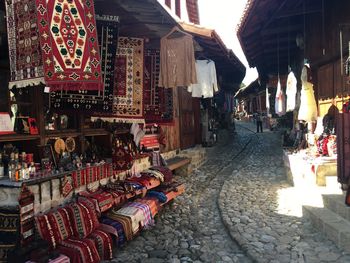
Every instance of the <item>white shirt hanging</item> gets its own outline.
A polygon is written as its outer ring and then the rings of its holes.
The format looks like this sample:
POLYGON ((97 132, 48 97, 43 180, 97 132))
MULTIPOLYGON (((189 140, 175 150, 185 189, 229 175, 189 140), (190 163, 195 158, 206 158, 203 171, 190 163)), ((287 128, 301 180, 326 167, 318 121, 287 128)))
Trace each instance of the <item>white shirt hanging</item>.
POLYGON ((196 65, 197 79, 198 83, 197 84, 193 84, 188 87, 188 91, 192 93, 192 97, 199 97, 210 98, 214 96, 214 92, 216 92, 219 90, 217 80, 216 69, 214 61, 210 60, 196 60, 196 65))
POLYGON ((280 80, 279 78, 278 80, 277 89, 276 93, 275 102, 275 113, 279 116, 283 116, 285 113, 285 96, 281 87, 280 80))
POLYGON ((297 80, 293 72, 292 71, 288 74, 287 81, 286 92, 287 100, 287 104, 286 111, 292 111, 295 109, 296 103, 297 82, 297 80))

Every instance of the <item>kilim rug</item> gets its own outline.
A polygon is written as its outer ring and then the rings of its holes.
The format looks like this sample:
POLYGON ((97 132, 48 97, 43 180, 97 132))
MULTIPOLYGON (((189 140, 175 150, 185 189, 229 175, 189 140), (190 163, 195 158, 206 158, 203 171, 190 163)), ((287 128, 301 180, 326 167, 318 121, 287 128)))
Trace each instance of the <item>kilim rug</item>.
POLYGON ((173 90, 157 86, 159 77, 160 61, 160 50, 146 50, 145 53, 144 78, 144 101, 145 119, 146 123, 172 123, 173 119, 173 90))
POLYGON ((98 91, 87 90, 71 91, 66 91, 62 89, 59 91, 50 92, 51 107, 56 109, 81 110, 97 113, 112 113, 113 96, 114 70, 113 72, 117 47, 118 25, 119 18, 115 16, 96 15, 96 20, 98 32, 98 36, 101 58, 101 64, 103 85, 103 89, 98 91))
POLYGON ((115 79, 114 84, 114 91, 113 114, 116 120, 121 120, 127 122, 144 122, 143 95, 143 69, 144 43, 142 38, 135 38, 119 37, 116 62, 114 75, 115 79))
POLYGON ((93 0, 86 0, 82 1, 74 0, 36 0, 38 25, 44 70, 45 83, 53 90, 100 90, 102 87, 102 78, 100 58, 98 43, 93 0))
POLYGON ((38 33, 37 15, 35 1, 29 0, 11 0, 5 1, 6 5, 9 52, 10 68, 11 77, 10 75, 9 89, 15 86, 19 88, 31 85, 38 85, 44 82, 43 64, 40 50, 40 43, 38 33))

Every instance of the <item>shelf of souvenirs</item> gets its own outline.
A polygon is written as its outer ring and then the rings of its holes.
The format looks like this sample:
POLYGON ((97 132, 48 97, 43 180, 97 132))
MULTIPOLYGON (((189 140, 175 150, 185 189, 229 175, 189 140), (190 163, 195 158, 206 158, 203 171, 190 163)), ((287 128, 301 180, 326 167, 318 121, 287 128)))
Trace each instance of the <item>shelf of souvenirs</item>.
POLYGON ((86 136, 101 136, 110 135, 111 133, 106 130, 102 128, 99 128, 95 129, 84 129, 83 131, 83 135, 86 136))
POLYGON ((13 133, 7 134, 1 134, 0 132, 0 142, 5 142, 22 141, 35 140, 40 138, 40 135, 22 134, 13 133))
MULTIPOLYGON (((74 169, 67 171, 62 171, 56 170, 52 171, 48 170, 40 170, 37 172, 30 174, 28 179, 17 180, 13 180, 8 177, 10 176, 5 176, 0 179, 0 187, 15 188, 20 188, 24 184, 28 185, 26 186, 34 185, 49 181, 56 179, 64 178, 66 176, 70 176, 75 173, 78 173, 84 171, 86 172, 89 169, 108 167, 111 175, 112 173, 112 167, 110 159, 108 162, 103 161, 99 163, 92 165, 86 165, 78 169, 74 169)), ((105 178, 109 176, 103 176, 103 178, 98 178, 101 179, 105 178)))
POLYGON ((54 138, 61 137, 59 138, 70 137, 77 137, 81 135, 82 135, 82 133, 75 129, 66 129, 64 130, 46 130, 45 133, 47 138, 54 138))

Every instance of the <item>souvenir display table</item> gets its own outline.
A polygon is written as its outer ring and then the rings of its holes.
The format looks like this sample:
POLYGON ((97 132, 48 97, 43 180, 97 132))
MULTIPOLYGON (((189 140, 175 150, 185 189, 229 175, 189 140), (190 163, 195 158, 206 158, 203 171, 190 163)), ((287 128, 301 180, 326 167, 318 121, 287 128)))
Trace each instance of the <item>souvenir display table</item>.
POLYGON ((303 184, 307 181, 313 185, 324 186, 326 185, 326 176, 337 176, 337 157, 335 156, 331 157, 327 156, 313 156, 308 153, 304 150, 294 153, 289 151, 286 148, 284 151, 284 161, 285 165, 290 171, 289 176, 288 174, 290 180, 294 185, 303 184))

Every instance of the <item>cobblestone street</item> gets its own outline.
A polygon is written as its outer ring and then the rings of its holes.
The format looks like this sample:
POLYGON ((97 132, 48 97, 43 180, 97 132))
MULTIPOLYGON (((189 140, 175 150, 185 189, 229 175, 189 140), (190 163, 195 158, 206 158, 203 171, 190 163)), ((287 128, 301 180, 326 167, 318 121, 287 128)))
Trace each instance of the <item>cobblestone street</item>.
POLYGON ((283 202, 282 192, 291 188, 286 179, 282 158, 281 140, 279 134, 268 131, 258 134, 254 134, 252 124, 239 123, 235 134, 225 131, 220 134, 218 144, 214 147, 208 149, 208 159, 206 163, 187 177, 175 179, 186 182, 186 192, 163 210, 156 219, 156 224, 153 228, 144 231, 137 237, 115 253, 115 257, 111 262, 244 262, 273 262, 277 263, 290 262, 350 262, 350 255, 343 252, 321 235, 317 233, 305 219, 292 214, 292 208, 283 202))

